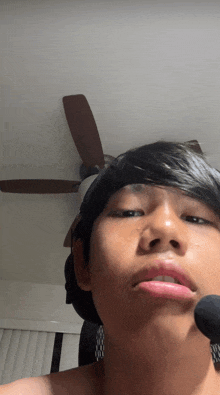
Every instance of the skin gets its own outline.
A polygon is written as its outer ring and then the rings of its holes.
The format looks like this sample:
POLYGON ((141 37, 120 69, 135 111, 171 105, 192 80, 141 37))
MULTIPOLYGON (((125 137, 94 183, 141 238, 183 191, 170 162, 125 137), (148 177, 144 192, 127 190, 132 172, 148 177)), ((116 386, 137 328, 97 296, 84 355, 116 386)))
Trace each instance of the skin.
POLYGON ((194 309, 199 300, 207 294, 219 294, 220 286, 220 277, 216 275, 220 266, 220 220, 210 208, 203 203, 186 196, 181 190, 169 187, 158 187, 146 185, 139 187, 127 186, 116 192, 110 199, 104 210, 94 223, 91 239, 90 261, 88 268, 84 267, 82 243, 79 239, 74 245, 75 263, 75 270, 79 286, 86 291, 92 291, 95 306, 104 324, 105 342, 105 359, 97 363, 99 390, 104 395, 134 394, 145 395, 215 395, 220 393, 220 376, 212 361, 210 349, 210 341, 197 328, 194 319, 194 309), (196 285, 196 290, 191 300, 183 300, 155 297, 134 287, 134 283, 141 270, 155 266, 154 259, 170 260, 180 265, 188 274, 196 285), (125 216, 115 215, 116 211, 121 213, 123 209, 130 212, 125 216))

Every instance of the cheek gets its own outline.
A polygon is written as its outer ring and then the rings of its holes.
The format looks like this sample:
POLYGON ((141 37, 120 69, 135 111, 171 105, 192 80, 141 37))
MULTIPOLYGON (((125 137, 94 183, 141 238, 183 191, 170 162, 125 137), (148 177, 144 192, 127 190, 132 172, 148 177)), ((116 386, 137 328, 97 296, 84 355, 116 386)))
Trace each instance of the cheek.
POLYGON ((119 274, 120 271, 129 270, 129 267, 133 261, 134 261, 138 244, 138 238, 136 233, 131 228, 108 226, 100 226, 94 233, 92 242, 91 255, 91 261, 96 263, 92 266, 96 272, 98 270, 104 273, 112 273, 119 274))
POLYGON ((126 288, 130 286, 132 275, 139 268, 135 268, 136 253, 138 244, 138 238, 136 233, 130 228, 125 229, 125 227, 117 227, 102 225, 97 228, 92 235, 91 240, 90 260, 91 262, 91 288, 93 292, 93 296, 102 294, 102 298, 114 299, 113 293, 115 293, 115 297, 122 297, 123 293, 127 292, 126 288))
POLYGON ((209 294, 220 294, 220 236, 214 233, 208 236, 208 234, 204 237, 195 237, 191 242, 191 248, 188 249, 187 259, 192 266, 192 273, 194 273, 195 280, 197 284, 201 291, 204 295, 209 294))
POLYGON ((104 322, 112 325, 113 317, 118 323, 125 312, 132 288, 132 274, 139 269, 134 266, 137 242, 129 230, 117 232, 113 231, 108 228, 104 229, 100 227, 94 234, 91 240, 90 260, 91 266, 91 289, 95 305, 99 315, 104 322))

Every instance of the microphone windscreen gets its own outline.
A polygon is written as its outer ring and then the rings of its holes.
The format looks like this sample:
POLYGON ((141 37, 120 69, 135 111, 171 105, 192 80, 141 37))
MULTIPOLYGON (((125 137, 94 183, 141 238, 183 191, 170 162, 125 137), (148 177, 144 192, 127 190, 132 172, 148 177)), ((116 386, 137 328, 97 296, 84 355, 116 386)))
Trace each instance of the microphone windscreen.
POLYGON ((205 336, 211 340, 211 343, 220 343, 220 295, 207 295, 200 300, 197 304, 194 311, 194 316, 196 324, 198 328, 205 336))

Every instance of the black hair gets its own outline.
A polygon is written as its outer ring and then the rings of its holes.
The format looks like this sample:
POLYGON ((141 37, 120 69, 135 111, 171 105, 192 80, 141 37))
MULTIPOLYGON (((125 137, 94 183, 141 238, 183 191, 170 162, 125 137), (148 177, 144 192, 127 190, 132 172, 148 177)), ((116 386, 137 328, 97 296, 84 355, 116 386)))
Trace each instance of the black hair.
MULTIPOLYGON (((220 218, 220 172, 209 165, 206 161, 203 153, 196 152, 194 148, 188 143, 168 142, 161 140, 154 143, 131 149, 115 158, 108 168, 102 170, 89 188, 84 198, 80 208, 81 219, 77 225, 72 235, 74 240, 81 238, 83 242, 83 250, 85 265, 87 266, 89 262, 90 246, 90 239, 94 222, 102 212, 111 196, 120 189, 125 186, 131 184, 143 184, 174 187, 183 191, 186 195, 199 200, 209 206, 220 218)), ((93 304, 91 292, 81 291, 88 297, 90 301, 86 308, 89 314, 86 319, 84 314, 80 314, 83 298, 81 293, 81 298, 72 292, 75 287, 74 281, 72 281, 72 287, 69 281, 69 299, 67 295, 67 303, 73 303, 73 306, 81 317, 95 323, 102 325, 102 323, 93 304), (94 314, 92 314, 92 319, 90 319, 90 309, 97 314, 94 321, 94 314), (78 300, 77 309, 74 305, 74 297, 78 300)))

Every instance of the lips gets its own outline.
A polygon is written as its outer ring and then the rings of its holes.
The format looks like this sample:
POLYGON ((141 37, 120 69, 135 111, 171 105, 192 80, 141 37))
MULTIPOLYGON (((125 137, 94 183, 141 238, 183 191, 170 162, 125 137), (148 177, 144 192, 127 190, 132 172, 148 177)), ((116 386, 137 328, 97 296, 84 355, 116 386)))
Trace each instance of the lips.
POLYGON ((188 287, 191 291, 195 292, 196 290, 196 286, 192 279, 191 279, 186 271, 178 264, 172 261, 173 262, 167 261, 161 261, 157 260, 152 263, 151 267, 143 269, 142 271, 138 273, 137 277, 137 281, 134 283, 134 287, 135 286, 141 282, 143 282, 151 280, 155 277, 160 276, 170 276, 175 279, 179 281, 181 285, 188 287))

